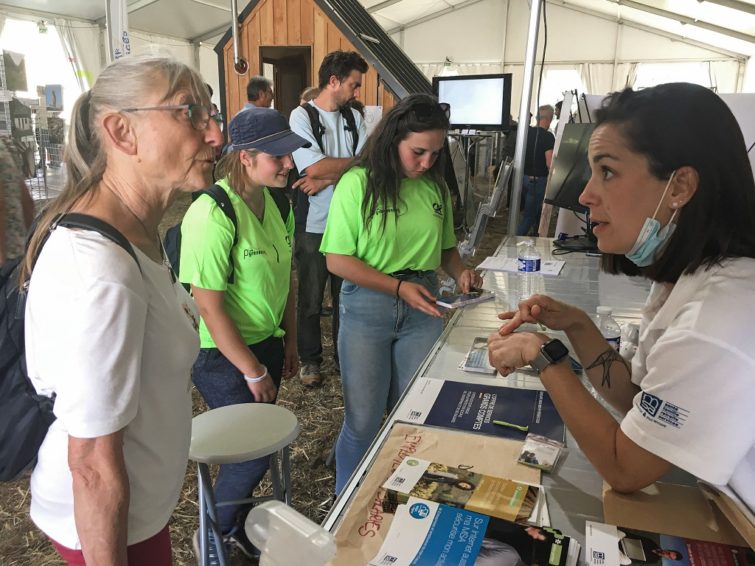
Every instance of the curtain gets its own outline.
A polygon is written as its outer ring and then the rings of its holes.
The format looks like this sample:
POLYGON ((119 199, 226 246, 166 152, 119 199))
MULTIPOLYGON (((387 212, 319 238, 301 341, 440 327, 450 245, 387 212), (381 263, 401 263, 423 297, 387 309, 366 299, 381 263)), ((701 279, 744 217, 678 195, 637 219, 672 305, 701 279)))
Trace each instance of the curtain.
MULTIPOLYGON (((62 47, 68 60, 71 65, 77 81, 82 92, 88 90, 94 82, 95 74, 90 68, 94 61, 89 61, 90 66, 82 59, 81 54, 86 52, 78 38, 75 28, 71 26, 70 21, 60 18, 55 18, 54 24, 58 32, 62 47)), ((96 48, 95 55, 98 55, 99 49, 99 44, 87 46, 96 48)), ((86 59, 95 59, 91 56, 86 59)))
POLYGON ((619 63, 615 64, 607 63, 585 63, 580 65, 580 74, 586 89, 586 93, 603 95, 629 87, 633 87, 637 77, 637 63, 619 63))
POLYGON ((502 72, 502 67, 500 63, 441 63, 420 63, 416 65, 424 75, 429 79, 435 76, 469 75, 476 74, 493 74, 502 72))
POLYGON ((737 92, 737 81, 739 70, 739 63, 736 61, 708 61, 708 68, 710 79, 710 86, 718 93, 733 93, 737 92))

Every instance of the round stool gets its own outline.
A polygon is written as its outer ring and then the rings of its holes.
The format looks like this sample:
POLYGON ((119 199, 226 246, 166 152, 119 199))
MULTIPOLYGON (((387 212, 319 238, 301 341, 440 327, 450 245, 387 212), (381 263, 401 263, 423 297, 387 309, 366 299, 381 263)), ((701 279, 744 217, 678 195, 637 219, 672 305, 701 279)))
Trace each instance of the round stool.
POLYGON ((244 403, 217 408, 198 415, 192 419, 192 430, 189 457, 198 465, 199 535, 200 565, 206 566, 208 558, 208 528, 212 530, 218 553, 219 564, 226 565, 226 560, 216 510, 219 505, 258 503, 274 499, 290 504, 291 498, 289 460, 289 446, 298 436, 300 430, 297 418, 292 412, 280 406, 262 403, 244 403), (225 464, 245 462, 271 455, 270 467, 273 495, 226 502, 216 502, 209 470, 209 464, 225 464))

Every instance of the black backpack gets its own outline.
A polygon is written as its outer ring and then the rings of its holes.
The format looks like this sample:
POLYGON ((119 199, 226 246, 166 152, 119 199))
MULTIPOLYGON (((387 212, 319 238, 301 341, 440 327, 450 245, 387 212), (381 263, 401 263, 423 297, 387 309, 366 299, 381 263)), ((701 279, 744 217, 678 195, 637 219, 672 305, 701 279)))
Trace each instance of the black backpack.
MULTIPOLYGON (((295 218, 297 231, 304 231, 309 207, 309 197, 301 191, 296 191, 292 188, 292 184, 300 178, 300 173, 296 167, 290 172, 287 187, 288 192, 295 191, 294 204, 295 218)), ((309 118, 312 132, 319 147, 321 152, 324 153, 323 136, 326 131, 320 120, 319 113, 315 107, 308 103, 300 105, 306 112, 309 118)), ((342 116, 346 123, 345 130, 352 133, 352 155, 355 156, 359 142, 359 134, 351 106, 347 105, 339 109, 342 116)))
MULTIPOLYGON (((207 189, 194 193, 197 197, 203 194, 210 196, 231 222, 234 229, 234 237, 229 253, 229 272, 227 282, 231 285, 234 281, 234 270, 232 252, 238 241, 238 223, 234 208, 226 191, 220 185, 215 184, 207 189)), ((167 230, 164 240, 165 253, 169 261, 175 277, 179 277, 180 270, 181 230, 180 222, 167 230)), ((291 205, 288 199, 280 190, 270 189, 269 191, 276 205, 285 224, 291 209, 291 205)), ((190 285, 183 284, 186 289, 190 290, 190 285)))
MULTIPOLYGON (((15 258, 6 262, 0 269, 0 481, 12 481, 34 466, 38 452, 50 426, 56 418, 53 413, 54 398, 38 394, 28 376, 25 356, 24 325, 27 280, 23 287, 19 288, 19 275, 23 258, 15 258)), ((76 228, 98 232, 125 250, 140 265, 131 245, 122 234, 109 224, 89 215, 73 213, 60 216, 52 225, 38 249, 37 257, 52 230, 57 226, 76 228)))

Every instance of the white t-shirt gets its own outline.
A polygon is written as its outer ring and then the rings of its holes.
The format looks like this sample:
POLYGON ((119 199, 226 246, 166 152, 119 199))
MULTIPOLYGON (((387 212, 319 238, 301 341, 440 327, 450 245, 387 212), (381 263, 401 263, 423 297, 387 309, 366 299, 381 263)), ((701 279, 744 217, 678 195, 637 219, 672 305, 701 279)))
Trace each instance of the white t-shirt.
POLYGON ((662 285, 653 284, 641 324, 639 348, 632 361, 632 380, 643 389, 634 399, 632 408, 621 423, 621 429, 635 443, 705 481, 732 490, 751 509, 755 509, 755 332, 755 259, 726 260, 723 265, 681 277, 669 294, 662 285))
MULTIPOLYGON (((311 147, 298 149, 292 154, 299 172, 304 172, 307 167, 327 157, 340 158, 354 157, 352 147, 353 140, 352 133, 346 130, 347 124, 339 110, 329 112, 321 109, 311 100, 309 104, 319 111, 321 125, 326 129, 322 138, 323 146, 322 151, 312 131, 312 126, 307 112, 302 108, 298 107, 293 110, 290 117, 290 126, 293 131, 311 143, 311 147)), ((309 197, 309 209, 307 217, 306 232, 320 234, 324 233, 334 187, 330 185, 316 194, 309 197)), ((360 152, 366 140, 366 126, 359 111, 352 109, 358 134, 358 142, 356 153, 360 152)))
POLYGON ((106 435, 124 429, 123 448, 130 487, 128 522, 128 544, 137 543, 157 534, 168 522, 178 500, 187 464, 191 427, 190 369, 198 353, 197 312, 192 300, 180 284, 172 282, 167 267, 153 261, 135 247, 141 270, 127 252, 94 231, 76 231, 58 227, 45 245, 32 274, 26 310, 26 352, 28 371, 38 392, 56 394, 54 409, 57 419, 51 426, 40 450, 31 481, 31 518, 42 531, 67 548, 80 549, 73 512, 72 480, 67 458, 68 435, 86 439, 106 435))

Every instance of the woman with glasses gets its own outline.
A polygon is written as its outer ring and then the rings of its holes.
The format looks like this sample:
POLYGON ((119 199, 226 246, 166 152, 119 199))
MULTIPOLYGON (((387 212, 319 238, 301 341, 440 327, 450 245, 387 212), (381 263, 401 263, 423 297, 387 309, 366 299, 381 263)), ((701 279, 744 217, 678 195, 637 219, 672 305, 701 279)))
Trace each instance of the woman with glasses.
POLYGON ((201 76, 183 64, 169 58, 129 56, 105 68, 91 90, 80 96, 73 109, 65 156, 67 179, 63 192, 43 213, 26 254, 22 278, 31 274, 26 309, 26 351, 29 376, 40 394, 53 397, 55 418, 40 449, 31 480, 31 519, 48 536, 67 564, 127 564, 170 565, 172 561, 168 522, 179 497, 187 463, 191 425, 190 367, 199 350, 198 319, 193 303, 165 262, 157 225, 178 193, 202 189, 211 183, 214 151, 222 142, 219 126, 210 116, 210 102, 201 76), (57 219, 61 213, 80 213, 106 225, 97 230, 68 227, 57 219), (102 233, 111 232, 119 244, 102 233))
MULTIPOLYGON (((288 201, 282 190, 294 165, 290 154, 308 142, 291 131, 285 118, 276 109, 261 108, 239 113, 230 123, 231 150, 217 164, 218 186, 235 213, 235 226, 214 198, 203 194, 191 205, 182 223, 180 280, 189 283, 201 315, 200 327, 201 351, 193 367, 192 380, 210 408, 243 403, 274 403, 281 378, 289 378, 298 372, 295 309, 291 273, 294 218, 288 201)), ((233 501, 249 497, 268 469, 269 456, 248 462, 221 466, 214 489, 217 501, 233 501)), ((218 521, 226 543, 233 543, 249 557, 257 553, 244 534, 243 525, 248 509, 238 505, 218 507, 218 521)), ((209 532, 210 554, 215 555, 216 542, 209 532)))
POLYGON ((341 295, 341 324, 338 340, 345 405, 344 423, 336 445, 336 492, 340 493, 379 429, 385 410, 391 410, 443 329, 442 315, 435 304, 437 289, 436 270, 440 267, 456 281, 460 291, 466 292, 482 284, 479 275, 464 267, 457 251, 449 192, 443 179, 444 163, 440 157, 449 124, 449 107, 426 95, 411 95, 392 108, 378 125, 354 164, 341 178, 336 187, 321 248, 326 255, 328 270, 344 279, 341 295))

